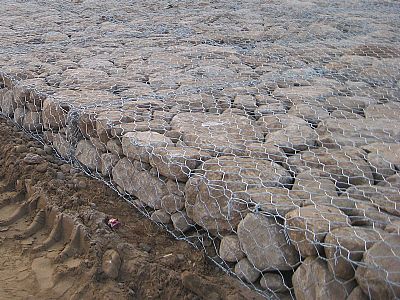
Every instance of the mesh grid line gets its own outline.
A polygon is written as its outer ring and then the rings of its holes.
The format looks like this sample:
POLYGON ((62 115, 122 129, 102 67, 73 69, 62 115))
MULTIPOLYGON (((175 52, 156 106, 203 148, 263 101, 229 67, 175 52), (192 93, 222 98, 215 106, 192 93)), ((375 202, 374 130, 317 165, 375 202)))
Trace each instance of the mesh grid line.
POLYGON ((316 299, 400 299, 400 209, 400 35, 400 3, 396 1, 252 1, 148 1, 144 2, 75 0, 65 1, 0 1, 0 112, 37 139, 53 148, 56 154, 112 188, 149 218, 167 230, 178 239, 185 240, 204 251, 219 266, 267 298, 316 299))

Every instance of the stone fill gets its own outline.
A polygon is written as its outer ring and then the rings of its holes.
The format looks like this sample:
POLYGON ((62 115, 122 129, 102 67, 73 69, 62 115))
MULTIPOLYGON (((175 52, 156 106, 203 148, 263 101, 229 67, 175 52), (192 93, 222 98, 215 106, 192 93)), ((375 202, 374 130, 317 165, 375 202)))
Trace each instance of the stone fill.
MULTIPOLYGON (((399 299, 397 268, 400 215, 400 51, 398 1, 251 1, 107 1, 77 0, 69 1, 2 1, 0 12, 0 112, 65 159, 105 182, 145 215, 180 239, 184 239, 202 250, 227 271, 249 284, 267 298, 328 299, 399 299)), ((112 271, 107 271, 108 277, 116 277, 112 271)), ((26 160, 32 163, 33 152, 26 160)))

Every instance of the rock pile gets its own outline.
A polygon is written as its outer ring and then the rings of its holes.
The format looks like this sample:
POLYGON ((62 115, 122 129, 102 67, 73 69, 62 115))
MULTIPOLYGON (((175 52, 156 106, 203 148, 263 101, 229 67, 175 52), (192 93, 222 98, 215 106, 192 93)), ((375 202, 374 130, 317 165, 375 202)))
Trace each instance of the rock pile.
MULTIPOLYGON (((58 6, 49 2, 50 16, 31 14, 37 1, 29 1, 27 6, 18 5, 20 14, 35 18, 28 27, 38 28, 29 45, 29 54, 16 53, 13 49, 23 43, 10 26, 3 30, 5 55, 0 58, 0 107, 3 114, 53 147, 62 158, 75 160, 88 171, 103 178, 123 194, 136 198, 135 204, 153 219, 181 237, 186 235, 210 238, 224 264, 241 279, 268 294, 288 294, 299 299, 393 299, 400 296, 399 258, 400 190, 400 132, 399 111, 400 49, 393 22, 382 20, 373 24, 342 13, 348 4, 336 6, 325 3, 344 22, 307 27, 280 26, 293 18, 310 22, 310 12, 317 16, 324 10, 313 2, 264 3, 261 8, 227 12, 228 8, 221 4, 211 11, 194 17, 188 4, 172 4, 173 15, 161 8, 165 1, 152 3, 155 14, 144 19, 124 1, 110 1, 110 22, 102 7, 92 1, 58 6), (285 11, 285 19, 267 22, 258 22, 266 11, 276 13, 285 11), (65 21, 59 14, 67 8, 78 13, 65 21), (90 9, 93 15, 83 19, 82 7, 90 9), (182 14, 183 22, 179 23, 175 14, 182 14), (52 30, 62 27, 64 33, 52 30)), ((20 21, 7 5, 0 15, 9 25, 20 21)), ((352 9, 365 16, 370 11, 359 1, 354 1, 352 9)), ((25 23, 24 35, 32 33, 25 23)), ((374 8, 386 13, 384 8, 374 4, 374 8)))

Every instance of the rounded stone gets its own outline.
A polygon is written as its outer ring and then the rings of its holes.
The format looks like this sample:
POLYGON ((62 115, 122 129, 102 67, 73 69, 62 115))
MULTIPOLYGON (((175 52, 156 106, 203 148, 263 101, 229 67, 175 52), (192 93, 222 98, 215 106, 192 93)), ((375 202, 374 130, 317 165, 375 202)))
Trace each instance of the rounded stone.
POLYGON ((150 219, 155 222, 165 224, 167 224, 171 222, 171 218, 170 214, 163 210, 155 210, 151 215, 150 219))
POLYGON ((240 222, 237 231, 240 244, 249 261, 258 269, 262 271, 291 270, 299 263, 299 255, 293 245, 288 244, 285 236, 283 226, 277 223, 275 218, 271 217, 267 217, 260 214, 254 214, 250 213, 240 222))
POLYGON ((335 228, 342 227, 346 227, 350 226, 350 220, 342 211, 337 208, 325 205, 311 205, 298 208, 286 214, 285 219, 286 227, 290 240, 303 257, 316 256, 323 253, 323 248, 322 243, 326 235, 335 228))
POLYGON ((245 255, 242 250, 240 246, 239 238, 235 235, 229 235, 224 237, 223 237, 221 241, 219 250, 219 254, 222 259, 227 262, 237 262, 243 258, 245 257, 245 255))
POLYGON ((261 277, 260 282, 260 286, 265 290, 275 293, 285 292, 289 290, 289 287, 285 284, 284 279, 281 274, 271 273, 263 273, 261 277))
POLYGON ((253 283, 254 282, 259 278, 260 274, 260 273, 250 262, 247 258, 242 258, 235 266, 234 271, 235 273, 239 278, 240 279, 249 283, 253 283))
POLYGON ((370 295, 372 299, 396 299, 400 298, 400 235, 389 235, 384 241, 381 241, 373 245, 364 255, 362 262, 357 269, 355 277, 358 283, 365 294, 370 295))

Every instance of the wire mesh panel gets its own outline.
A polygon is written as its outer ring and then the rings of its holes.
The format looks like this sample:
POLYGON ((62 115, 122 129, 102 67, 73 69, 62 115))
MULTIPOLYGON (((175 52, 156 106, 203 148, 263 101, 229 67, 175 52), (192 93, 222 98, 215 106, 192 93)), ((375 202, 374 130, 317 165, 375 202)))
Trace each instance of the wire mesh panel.
POLYGON ((269 298, 326 299, 392 299, 400 297, 400 36, 400 3, 396 1, 138 1, 0 1, 0 105, 2 113, 38 139, 53 147, 58 155, 83 169, 87 174, 102 180, 143 213, 180 239, 186 240, 202 250, 222 268, 269 298))

